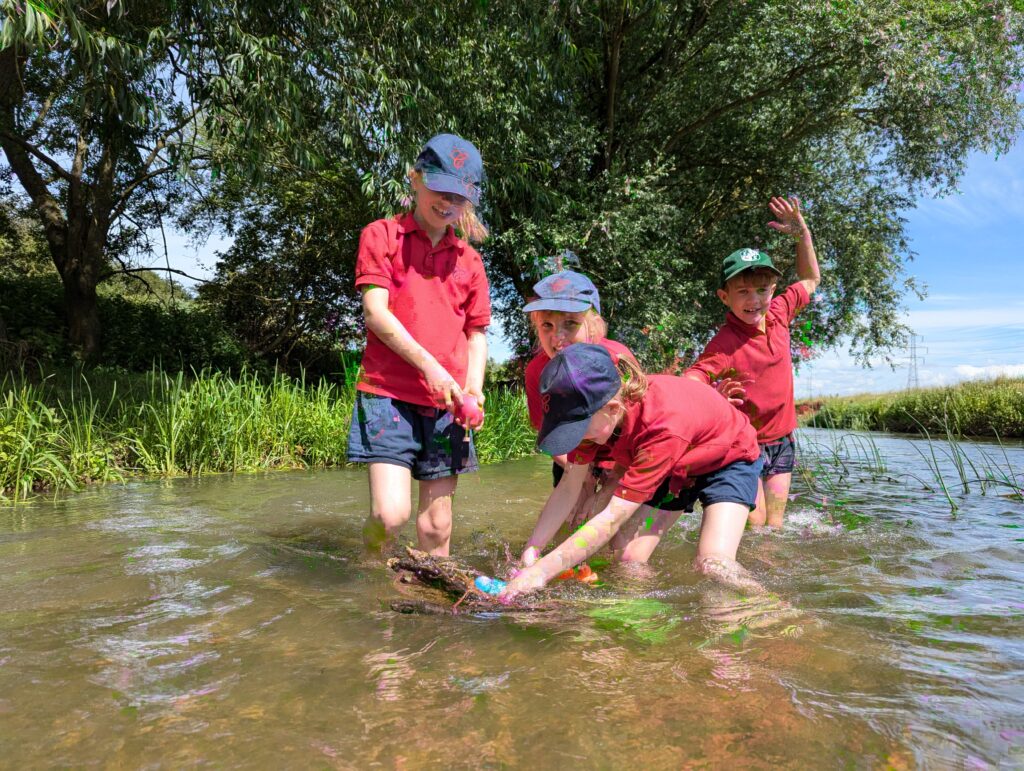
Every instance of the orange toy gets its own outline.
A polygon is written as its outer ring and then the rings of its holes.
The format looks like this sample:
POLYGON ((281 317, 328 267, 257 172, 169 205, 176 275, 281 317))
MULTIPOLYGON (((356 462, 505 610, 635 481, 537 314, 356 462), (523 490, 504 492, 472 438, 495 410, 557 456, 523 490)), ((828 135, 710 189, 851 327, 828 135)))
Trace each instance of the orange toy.
POLYGON ((590 584, 599 581, 598 574, 590 568, 588 564, 584 563, 577 568, 571 568, 561 573, 557 576, 557 580, 567 580, 574 579, 581 582, 590 584))

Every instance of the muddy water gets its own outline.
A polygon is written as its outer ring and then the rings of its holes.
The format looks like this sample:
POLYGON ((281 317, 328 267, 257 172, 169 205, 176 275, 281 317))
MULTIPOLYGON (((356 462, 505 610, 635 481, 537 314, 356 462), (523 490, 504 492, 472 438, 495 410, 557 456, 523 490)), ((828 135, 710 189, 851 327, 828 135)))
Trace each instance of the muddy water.
MULTIPOLYGON (((744 767, 749 768, 1022 767, 1024 759, 1024 506, 989 487, 985 495, 952 492, 959 507, 954 517, 945 496, 922 488, 928 477, 926 458, 910 440, 876 438, 885 473, 846 453, 846 476, 826 493, 799 485, 783 535, 747 534, 739 557, 794 610, 758 606, 696 579, 689 567, 696 537, 692 520, 674 529, 655 556, 649 576, 603 568, 603 588, 562 587, 574 611, 554 618, 406 616, 387 609, 396 592, 383 568, 361 558, 359 533, 367 503, 365 476, 350 470, 147 482, 92 490, 58 501, 0 510, 0 752, 3 765, 404 768, 573 767, 613 768, 744 767), (834 522, 851 512, 869 520, 852 531, 834 522)), ((484 570, 495 565, 506 541, 521 545, 550 486, 549 464, 539 457, 488 468, 460 485, 453 550, 484 570)), ((1008 467, 1024 474, 1024 449, 1008 449, 1008 467)), ((804 440, 834 445, 824 432, 807 431, 804 440)))

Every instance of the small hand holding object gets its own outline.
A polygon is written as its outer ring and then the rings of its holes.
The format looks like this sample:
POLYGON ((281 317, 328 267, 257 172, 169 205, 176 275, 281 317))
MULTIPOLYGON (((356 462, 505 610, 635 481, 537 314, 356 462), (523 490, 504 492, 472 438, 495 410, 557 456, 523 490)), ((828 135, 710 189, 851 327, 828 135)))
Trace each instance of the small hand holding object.
POLYGON ((484 422, 485 413, 481 407, 480 401, 476 395, 469 393, 462 393, 460 402, 453 403, 449 408, 457 423, 466 428, 473 429, 479 428, 484 422))
POLYGON ((463 399, 463 392, 454 379, 440 364, 435 361, 427 365, 423 370, 423 376, 432 395, 444 404, 445 409, 452 410, 454 405, 460 403, 463 399))
POLYGON ((530 592, 543 587, 546 584, 540 571, 535 568, 528 568, 521 571, 502 589, 498 595, 498 599, 505 603, 511 603, 518 595, 530 592))
POLYGON ((799 238, 807 228, 799 208, 800 204, 799 200, 796 196, 792 196, 788 199, 781 197, 773 197, 769 203, 769 207, 776 220, 768 223, 769 227, 779 232, 799 238))

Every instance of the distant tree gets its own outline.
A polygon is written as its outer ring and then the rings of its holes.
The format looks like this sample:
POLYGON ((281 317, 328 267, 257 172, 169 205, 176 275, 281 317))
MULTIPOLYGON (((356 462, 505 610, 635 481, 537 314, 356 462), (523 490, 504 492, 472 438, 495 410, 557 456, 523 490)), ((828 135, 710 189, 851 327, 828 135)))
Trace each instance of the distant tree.
MULTIPOLYGON (((302 99, 308 61, 291 33, 297 26, 310 25, 307 3, 253 1, 244 6, 213 0, 153 0, 128 6, 121 0, 55 0, 46 4, 3 0, 0 36, 0 146, 5 166, 23 187, 42 226, 51 258, 62 281, 70 341, 88 358, 99 351, 102 330, 95 297, 98 284, 117 271, 140 270, 125 260, 183 197, 190 182, 220 171, 209 162, 209 137, 234 138, 238 147, 249 145, 251 154, 234 153, 235 163, 251 163, 257 156, 254 135, 277 147, 287 146, 284 136, 298 121, 295 104, 302 99)), ((299 146, 290 155, 301 160, 305 151, 299 146)), ((326 3, 320 10, 327 19, 333 12, 326 3)))

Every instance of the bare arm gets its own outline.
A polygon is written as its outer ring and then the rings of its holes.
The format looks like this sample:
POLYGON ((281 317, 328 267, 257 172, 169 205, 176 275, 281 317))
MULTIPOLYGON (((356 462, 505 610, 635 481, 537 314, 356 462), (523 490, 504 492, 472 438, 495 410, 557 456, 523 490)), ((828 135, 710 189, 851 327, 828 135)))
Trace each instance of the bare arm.
POLYGON ((531 567, 524 570, 509 583, 502 596, 512 598, 518 594, 540 588, 562 572, 582 562, 608 543, 621 526, 637 511, 642 504, 613 496, 607 507, 551 552, 531 567))
POLYGON ((433 356, 414 339, 388 307, 389 291, 384 287, 371 286, 364 288, 362 297, 364 318, 367 329, 371 331, 386 345, 404 360, 422 373, 432 393, 443 399, 444 404, 449 407, 453 402, 462 403, 462 390, 452 377, 437 361, 433 356))
POLYGON ((467 377, 465 391, 476 396, 479 404, 482 408, 484 402, 483 387, 487 357, 487 343, 485 329, 480 327, 467 330, 468 352, 467 377))
POLYGON ((550 541, 560 526, 572 512, 585 483, 589 476, 589 465, 569 463, 563 476, 557 487, 553 490, 544 506, 522 556, 524 564, 529 565, 535 563, 540 552, 550 541))
POLYGON ((777 221, 770 222, 769 226, 778 231, 793 236, 797 241, 796 268, 799 281, 804 287, 809 295, 813 294, 820 282, 820 273, 811 233, 803 217, 799 207, 799 199, 794 196, 787 200, 778 196, 772 199, 769 206, 777 221))

